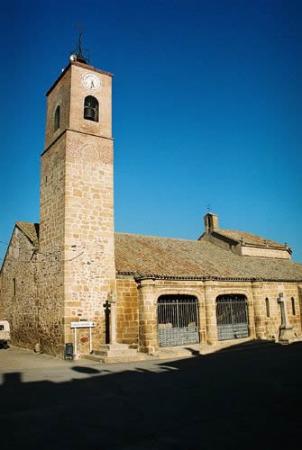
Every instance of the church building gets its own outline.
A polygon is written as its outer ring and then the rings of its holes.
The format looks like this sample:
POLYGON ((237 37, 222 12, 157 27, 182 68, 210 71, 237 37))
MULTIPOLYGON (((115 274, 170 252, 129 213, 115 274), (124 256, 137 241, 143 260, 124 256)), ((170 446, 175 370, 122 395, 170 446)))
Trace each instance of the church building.
POLYGON ((301 340, 302 282, 302 265, 291 261, 291 251, 288 246, 244 232, 222 229, 215 214, 207 213, 204 218, 204 229, 197 240, 174 239, 114 232, 113 177, 114 164, 112 130, 112 74, 90 66, 80 54, 71 55, 69 64, 47 92, 47 112, 45 146, 41 156, 40 199, 40 223, 16 222, 0 273, 0 320, 9 320, 13 344, 64 357, 69 344, 75 357, 94 355, 104 361, 133 360, 149 355, 158 356, 175 352, 208 353, 232 345, 258 339, 286 343, 301 340))

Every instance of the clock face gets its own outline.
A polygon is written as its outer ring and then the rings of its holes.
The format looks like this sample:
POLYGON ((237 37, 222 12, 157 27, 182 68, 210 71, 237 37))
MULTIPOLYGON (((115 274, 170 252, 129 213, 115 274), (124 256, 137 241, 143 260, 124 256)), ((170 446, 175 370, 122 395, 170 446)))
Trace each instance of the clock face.
POLYGON ((84 88, 91 91, 94 91, 100 88, 101 84, 99 77, 94 74, 90 73, 89 73, 82 76, 82 80, 81 81, 84 88))

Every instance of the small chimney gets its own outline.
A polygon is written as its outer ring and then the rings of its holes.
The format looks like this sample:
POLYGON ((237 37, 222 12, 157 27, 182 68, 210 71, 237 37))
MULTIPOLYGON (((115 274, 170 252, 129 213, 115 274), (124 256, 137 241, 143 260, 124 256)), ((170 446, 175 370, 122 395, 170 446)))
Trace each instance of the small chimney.
POLYGON ((210 233, 219 229, 218 216, 214 214, 210 213, 207 213, 204 217, 205 231, 206 233, 210 233))

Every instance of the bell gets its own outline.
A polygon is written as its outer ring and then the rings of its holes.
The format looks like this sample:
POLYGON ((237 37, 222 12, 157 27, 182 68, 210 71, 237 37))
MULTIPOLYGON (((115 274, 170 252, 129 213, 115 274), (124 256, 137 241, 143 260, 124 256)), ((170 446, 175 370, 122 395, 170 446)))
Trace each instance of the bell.
POLYGON ((85 107, 84 112, 84 118, 90 120, 96 121, 96 113, 94 108, 87 106, 89 107, 85 107))

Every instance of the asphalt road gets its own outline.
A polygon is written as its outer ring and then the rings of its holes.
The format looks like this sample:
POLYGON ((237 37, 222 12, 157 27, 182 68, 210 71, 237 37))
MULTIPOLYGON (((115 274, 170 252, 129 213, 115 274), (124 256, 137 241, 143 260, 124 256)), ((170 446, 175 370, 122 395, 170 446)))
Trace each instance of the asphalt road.
POLYGON ((302 449, 301 424, 302 398, 302 342, 283 347, 277 344, 257 343, 243 345, 213 354, 172 361, 146 361, 138 363, 106 365, 84 361, 65 362, 45 355, 36 355, 29 351, 13 349, 0 351, 0 450, 28 449, 67 450, 72 449, 95 450, 167 450, 266 449, 302 449))

